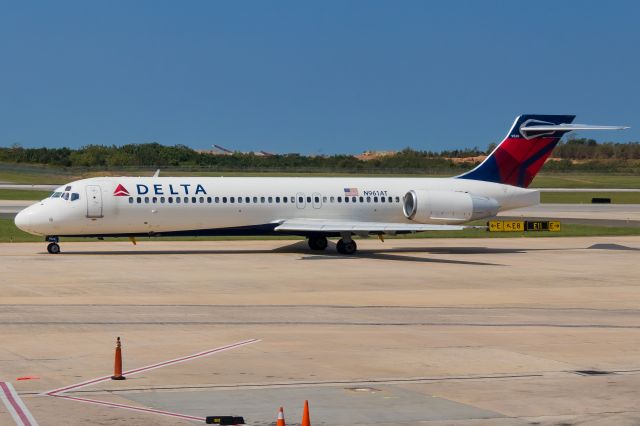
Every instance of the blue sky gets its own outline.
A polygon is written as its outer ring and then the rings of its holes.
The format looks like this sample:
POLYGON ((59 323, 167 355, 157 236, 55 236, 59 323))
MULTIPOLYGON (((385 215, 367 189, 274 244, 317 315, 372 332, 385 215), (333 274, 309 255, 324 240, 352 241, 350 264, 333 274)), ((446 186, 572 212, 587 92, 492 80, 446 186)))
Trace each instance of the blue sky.
POLYGON ((215 143, 237 150, 314 153, 357 153, 366 149, 393 150, 409 147, 430 150, 485 146, 502 138, 516 115, 523 113, 576 113, 578 123, 631 125, 631 131, 581 135, 616 141, 640 140, 640 26, 640 2, 500 1, 228 1, 76 1, 3 3, 0 20, 0 145, 79 147, 88 144, 122 144, 154 141, 206 149, 215 143))

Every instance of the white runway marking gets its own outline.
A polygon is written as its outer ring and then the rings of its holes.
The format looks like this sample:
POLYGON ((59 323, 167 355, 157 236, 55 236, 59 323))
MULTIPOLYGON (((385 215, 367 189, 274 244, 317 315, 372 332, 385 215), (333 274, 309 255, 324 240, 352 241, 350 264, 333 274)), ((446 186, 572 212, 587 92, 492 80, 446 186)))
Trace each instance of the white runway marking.
MULTIPOLYGON (((140 407, 97 400, 64 395, 64 393, 108 380, 111 380, 111 376, 103 376, 68 386, 52 390, 44 393, 43 395, 86 403, 101 405, 110 407, 143 412, 191 420, 204 421, 205 419, 200 417, 148 408, 140 407)), ((129 376, 163 367, 172 365, 238 348, 247 345, 259 342, 259 339, 251 339, 239 342, 200 352, 190 355, 161 362, 123 372, 123 376, 129 376)), ((31 425, 37 425, 34 423, 22 423, 26 426, 31 425)))
POLYGON ((6 382, 0 382, 0 398, 3 402, 17 425, 22 426, 38 426, 38 424, 11 384, 6 382))
MULTIPOLYGON (((247 340, 220 347, 190 355, 161 362, 138 368, 123 372, 123 376, 128 376, 159 368, 184 362, 198 358, 207 356, 233 349, 250 344, 259 342, 259 339, 251 339, 247 340)), ((43 394, 50 396, 56 396, 57 394, 64 393, 98 383, 112 379, 110 374, 109 376, 104 376, 46 392, 43 394)))
POLYGON ((88 403, 106 406, 114 408, 119 408, 133 411, 137 411, 184 419, 203 422, 207 419, 203 417, 194 416, 155 409, 142 407, 138 407, 130 405, 114 403, 103 401, 84 398, 62 395, 51 395, 54 397, 71 400, 79 402, 88 403))

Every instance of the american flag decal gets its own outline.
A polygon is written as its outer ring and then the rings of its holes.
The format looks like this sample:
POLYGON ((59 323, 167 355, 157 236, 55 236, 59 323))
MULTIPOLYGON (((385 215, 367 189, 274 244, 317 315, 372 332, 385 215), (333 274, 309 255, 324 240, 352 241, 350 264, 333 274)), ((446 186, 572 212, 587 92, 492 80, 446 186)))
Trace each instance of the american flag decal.
POLYGON ((344 188, 345 197, 346 196, 358 196, 359 194, 359 192, 357 188, 344 188))

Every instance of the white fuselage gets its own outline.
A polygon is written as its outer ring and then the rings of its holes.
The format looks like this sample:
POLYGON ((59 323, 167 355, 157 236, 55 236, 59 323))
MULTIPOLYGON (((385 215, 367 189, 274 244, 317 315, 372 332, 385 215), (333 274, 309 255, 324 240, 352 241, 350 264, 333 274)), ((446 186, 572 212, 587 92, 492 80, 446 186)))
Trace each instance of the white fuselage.
MULTIPOLYGON (((501 211, 537 204, 540 200, 538 191, 494 183, 458 178, 315 178, 153 177, 105 177, 79 180, 60 187, 56 192, 61 195, 42 200, 19 213, 15 223, 22 229, 33 234, 52 236, 86 236, 153 234, 220 230, 242 228, 245 234, 261 233, 275 222, 293 219, 325 219, 376 222, 412 223, 403 212, 403 196, 412 190, 464 192, 477 196, 495 199, 501 211), (358 196, 348 195, 344 188, 357 190, 358 196)), ((432 223, 461 223, 439 219, 432 223)))

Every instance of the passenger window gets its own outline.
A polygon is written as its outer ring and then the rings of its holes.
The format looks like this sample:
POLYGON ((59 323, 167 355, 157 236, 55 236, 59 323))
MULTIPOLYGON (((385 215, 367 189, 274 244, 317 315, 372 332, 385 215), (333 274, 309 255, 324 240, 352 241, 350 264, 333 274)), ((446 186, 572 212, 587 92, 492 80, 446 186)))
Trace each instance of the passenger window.
POLYGON ((184 197, 183 200, 184 203, 188 203, 189 201, 189 197, 184 197))
POLYGON ((344 199, 345 203, 348 203, 350 201, 349 197, 345 197, 344 199))
POLYGON ((288 203, 288 197, 286 196, 282 198, 283 202, 284 203, 288 203))
POLYGON ((157 197, 153 197, 152 200, 152 201, 154 204, 157 203, 157 197))
POLYGON ((234 203, 235 201, 235 197, 230 197, 230 203, 234 203))
POLYGON ((369 203, 371 202, 371 198, 369 195, 366 199, 368 204, 369 203))
POLYGON ((331 196, 330 198, 330 202, 333 203, 335 202, 335 197, 331 196))
POLYGON ((352 201, 354 204, 357 200, 355 196, 353 198, 352 196, 352 201))
POLYGON ((311 197, 309 196, 307 196, 307 203, 311 203, 311 197))
POLYGON ((319 203, 320 199, 319 197, 315 196, 314 198, 314 202, 317 203, 319 203))
POLYGON ((215 199, 215 203, 219 203, 220 202, 220 198, 216 196, 215 199))
POLYGON ((261 203, 265 203, 265 197, 261 197, 260 199, 261 203))
POLYGON ((248 203, 246 204, 250 203, 250 197, 245 197, 245 203, 248 203))
POLYGON ((272 203, 273 202, 273 198, 272 197, 268 197, 268 203, 272 203))
POLYGON ((378 201, 378 197, 376 197, 378 196, 374 197, 374 202, 377 203, 378 201))
POLYGON ((323 203, 326 203, 327 202, 327 198, 325 195, 323 198, 323 203))
POLYGON ((210 203, 212 202, 212 198, 211 197, 207 197, 207 203, 211 204, 210 203))
POLYGON ((360 196, 359 199, 359 200, 361 203, 364 202, 364 197, 360 196))
POLYGON ((204 197, 200 197, 199 200, 200 203, 204 203, 204 197))
POLYGON ((222 197, 222 201, 223 203, 227 203, 227 197, 222 197))
POLYGON ((299 203, 303 203, 304 201, 303 197, 299 197, 298 200, 299 203))
POLYGON ((275 201, 276 203, 280 203, 280 197, 275 197, 275 201))
POLYGON ((142 201, 142 198, 141 197, 137 197, 137 200, 136 200, 139 205, 142 201))
POLYGON ((131 205, 134 201, 133 197, 129 197, 129 202, 131 205))
POLYGON ((337 202, 340 203, 342 202, 342 197, 340 196, 337 197, 337 202))
POLYGON ((160 203, 165 203, 165 197, 160 197, 160 203))
POLYGON ((149 197, 145 197, 144 200, 147 205, 149 202, 149 197))
POLYGON ((400 200, 399 196, 396 196, 395 198, 395 202, 398 203, 400 202, 400 200))
POLYGON ((176 204, 180 203, 181 199, 181 197, 176 197, 175 200, 176 204))
POLYGON ((167 199, 168 203, 173 203, 173 197, 168 197, 167 199))
POLYGON ((258 197, 253 197, 253 203, 258 203, 258 197))
POLYGON ((79 194, 77 193, 72 193, 71 196, 71 201, 74 201, 79 199, 79 194))
POLYGON ((196 202, 197 204, 197 199, 196 197, 192 197, 191 200, 191 202, 195 204, 196 202))

